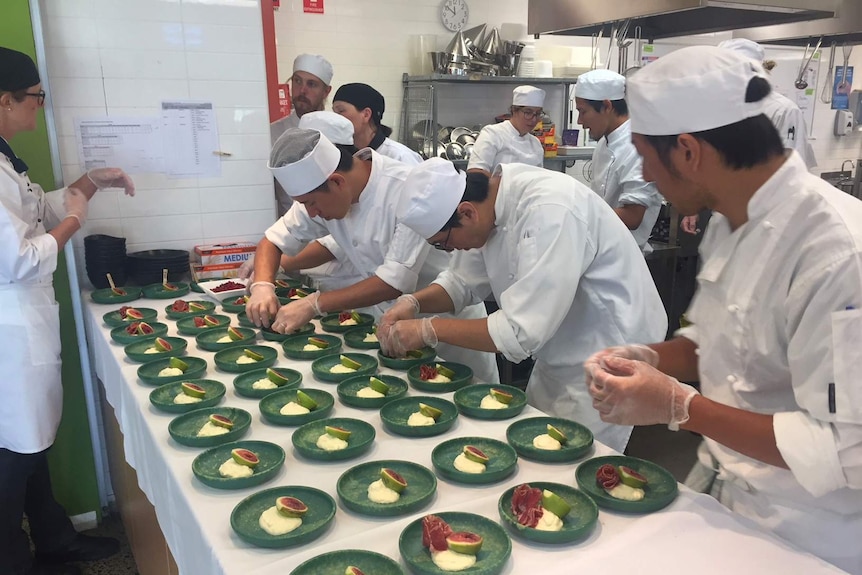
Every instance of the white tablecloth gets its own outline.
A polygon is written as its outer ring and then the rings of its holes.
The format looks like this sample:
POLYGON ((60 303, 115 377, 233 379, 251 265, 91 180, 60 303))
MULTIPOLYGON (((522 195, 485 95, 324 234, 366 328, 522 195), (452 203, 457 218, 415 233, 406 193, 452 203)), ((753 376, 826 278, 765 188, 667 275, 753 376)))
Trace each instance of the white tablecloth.
MULTIPOLYGON (((460 416, 452 429, 439 437, 408 439, 384 431, 377 410, 360 410, 339 403, 335 385, 314 380, 309 362, 286 359, 278 343, 264 342, 280 352, 276 366, 293 368, 303 373, 303 386, 325 389, 337 398, 332 417, 352 417, 369 421, 378 433, 372 449, 360 458, 344 462, 323 463, 304 460, 294 452, 290 438, 295 428, 270 425, 262 420, 256 400, 237 396, 232 385, 234 375, 217 371, 211 352, 199 350, 190 336, 187 355, 205 358, 210 366, 204 377, 221 380, 228 390, 222 404, 242 408, 254 415, 250 430, 242 439, 268 440, 285 448, 286 462, 276 478, 261 486, 231 492, 203 486, 192 474, 191 462, 202 450, 177 445, 169 436, 168 423, 176 416, 158 411, 148 402, 153 387, 138 382, 136 372, 139 365, 127 359, 121 346, 110 339, 108 327, 102 323, 102 315, 119 307, 93 304, 84 293, 87 328, 93 364, 123 432, 127 462, 137 471, 140 487, 155 508, 158 521, 182 574, 286 575, 304 561, 325 552, 352 548, 373 550, 398 560, 407 573, 407 567, 398 552, 398 536, 408 523, 431 512, 460 511, 476 513, 500 522, 496 504, 500 495, 511 486, 530 481, 551 481, 574 485, 576 464, 541 464, 520 458, 516 474, 504 481, 488 486, 464 486, 439 478, 436 496, 427 508, 406 517, 370 518, 348 511, 339 504, 332 526, 318 539, 306 545, 282 550, 259 549, 242 542, 230 528, 229 517, 235 505, 249 494, 275 486, 304 485, 321 488, 338 501, 335 484, 342 473, 356 464, 381 459, 408 459, 432 469, 431 450, 442 441, 461 436, 483 436, 505 441, 505 430, 515 420, 483 421, 460 416)), ((732 514, 712 498, 682 488, 678 499, 664 510, 640 517, 600 509, 598 526, 588 538, 574 545, 540 545, 512 537, 513 551, 503 574, 540 573, 544 575, 605 572, 671 575, 767 573, 797 574, 842 573, 838 569, 783 542, 732 514)), ((132 305, 159 309, 159 320, 169 326, 168 335, 177 335, 175 321, 165 319, 164 308, 171 300, 138 300, 132 305)), ((596 444, 593 456, 613 454, 605 445, 596 444)), ((528 406, 519 418, 541 415, 528 406)), ((406 377, 403 373, 382 368, 382 372, 406 377)), ((409 394, 422 395, 411 388, 409 394)))

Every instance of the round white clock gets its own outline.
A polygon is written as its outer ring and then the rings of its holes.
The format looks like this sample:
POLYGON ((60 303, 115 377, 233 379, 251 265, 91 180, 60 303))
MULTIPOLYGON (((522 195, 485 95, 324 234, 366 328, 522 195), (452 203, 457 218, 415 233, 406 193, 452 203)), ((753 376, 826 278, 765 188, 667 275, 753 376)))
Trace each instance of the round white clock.
POLYGON ((441 19, 444 26, 451 31, 459 31, 466 25, 469 14, 469 8, 466 0, 445 0, 441 7, 441 19))

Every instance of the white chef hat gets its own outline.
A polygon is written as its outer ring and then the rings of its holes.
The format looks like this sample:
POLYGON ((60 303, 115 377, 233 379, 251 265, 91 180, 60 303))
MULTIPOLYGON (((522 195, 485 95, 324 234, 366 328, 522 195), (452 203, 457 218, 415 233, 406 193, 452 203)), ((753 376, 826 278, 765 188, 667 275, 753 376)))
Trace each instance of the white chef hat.
POLYGON ((627 80, 627 101, 630 111, 632 132, 647 135, 673 135, 703 131, 729 125, 763 113, 763 101, 746 103, 745 98, 749 82, 756 77, 767 78, 762 65, 736 52, 713 46, 691 46, 673 52, 648 65, 627 80))
POLYGON ((277 139, 272 149, 268 166, 276 179, 291 197, 304 195, 314 190, 326 181, 335 170, 341 158, 341 151, 318 131, 298 128, 289 128, 277 139))
POLYGON ((624 99, 626 94, 625 89, 626 85, 626 81, 625 77, 615 72, 605 69, 596 69, 578 76, 575 88, 575 96, 582 99, 598 101, 609 100, 613 101, 624 99))
POLYGON ((525 85, 516 87, 513 91, 513 96, 512 105, 519 106, 542 107, 544 103, 545 91, 539 88, 527 85, 525 85))
POLYGON ((763 47, 759 44, 748 39, 740 38, 723 41, 717 45, 718 47, 735 51, 749 58, 758 62, 763 62, 765 58, 765 53, 763 47))
POLYGON ((416 166, 410 171, 405 181, 405 193, 399 207, 399 220, 422 237, 426 239, 439 232, 451 217, 462 200, 465 188, 466 175, 456 170, 452 163, 439 157, 435 157, 427 160, 416 166))
POLYGON ((299 121, 298 127, 303 129, 320 131, 331 143, 339 145, 354 145, 354 127, 351 121, 339 114, 329 111, 315 111, 303 114, 299 121))
POLYGON ((330 85, 333 75, 333 69, 331 64, 323 56, 314 54, 301 54, 294 59, 293 66, 293 72, 301 71, 316 75, 326 86, 330 85))

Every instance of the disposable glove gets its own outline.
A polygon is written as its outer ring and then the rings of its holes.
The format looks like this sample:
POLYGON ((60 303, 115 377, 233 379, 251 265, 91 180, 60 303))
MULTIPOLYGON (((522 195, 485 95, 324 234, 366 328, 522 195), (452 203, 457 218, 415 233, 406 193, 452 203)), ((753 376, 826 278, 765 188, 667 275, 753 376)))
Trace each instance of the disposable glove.
POLYGON ((432 323, 435 316, 418 319, 411 319, 398 321, 392 325, 385 340, 378 335, 383 353, 391 357, 404 357, 408 351, 418 349, 425 346, 435 347, 438 343, 438 339, 432 323))
POLYGON ((323 315, 318 304, 318 299, 320 296, 320 292, 313 292, 307 296, 291 302, 278 310, 275 320, 272 325, 272 329, 279 333, 290 333, 300 328, 306 324, 317 315, 323 315))
POLYGON ((253 282, 249 289, 251 295, 246 305, 246 312, 249 320, 259 327, 270 327, 271 318, 275 318, 279 308, 279 302, 275 292, 275 284, 268 282, 253 282))
POLYGON ((697 214, 692 216, 686 216, 682 218, 680 225, 680 229, 685 232, 694 235, 700 232, 700 228, 697 228, 698 220, 697 214))
POLYGON ((250 284, 254 282, 254 260, 250 259, 245 261, 240 267, 238 271, 238 277, 241 279, 248 279, 250 284))
MULTIPOLYGON (((397 298, 394 304, 384 314, 378 324, 378 339, 382 342, 389 337, 389 333, 393 325, 398 321, 414 319, 419 313, 420 309, 420 305, 417 299, 411 294, 403 294, 397 298)), ((381 342, 381 348, 386 352, 381 342)))
MULTIPOLYGON (((607 348, 595 353, 586 360, 585 366, 590 363, 600 362, 605 358, 611 356, 619 357, 633 360, 642 361, 653 367, 657 367, 659 362, 659 354, 654 350, 644 345, 638 344, 633 344, 622 346, 615 346, 607 348)), ((586 373, 586 383, 589 387, 592 377, 589 369, 585 369, 586 373)))
POLYGON ((97 189, 114 188, 123 188, 126 195, 134 196, 135 186, 131 178, 120 168, 96 168, 88 171, 87 175, 97 189))
POLYGON ((88 199, 78 188, 69 187, 64 191, 63 202, 66 213, 66 217, 74 217, 78 222, 80 226, 83 226, 86 220, 88 212, 88 199))
POLYGON ((689 420, 689 405, 697 390, 665 374, 644 362, 609 355, 602 358, 592 357, 585 362, 585 368, 590 377, 588 390, 593 400, 593 407, 599 411, 602 421, 624 425, 638 425, 667 424, 669 429, 677 432, 679 425, 689 420))

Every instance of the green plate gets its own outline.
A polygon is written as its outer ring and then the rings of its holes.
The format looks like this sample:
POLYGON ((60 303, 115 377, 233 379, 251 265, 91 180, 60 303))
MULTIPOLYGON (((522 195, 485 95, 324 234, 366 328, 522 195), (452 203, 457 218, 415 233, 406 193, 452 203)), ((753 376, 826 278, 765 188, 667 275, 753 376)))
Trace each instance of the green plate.
POLYGON ((250 328, 257 328, 257 326, 249 319, 247 313, 244 311, 240 311, 237 315, 238 322, 240 326, 250 328))
POLYGON ((356 325, 341 326, 338 320, 339 313, 326 314, 320 321, 321 328, 325 331, 333 333, 343 333, 357 327, 368 325, 373 325, 374 321, 374 317, 369 314, 359 312, 360 320, 356 325))
POLYGON ((282 348, 285 356, 292 359, 303 360, 315 360, 325 356, 340 352, 342 347, 342 343, 339 337, 326 334, 302 334, 298 335, 291 335, 282 342, 282 348), (308 344, 308 338, 313 336, 330 343, 330 347, 313 351, 304 351, 304 346, 308 344))
POLYGON ((516 536, 540 543, 556 544, 572 542, 584 538, 594 530, 598 517, 598 509, 594 501, 581 491, 564 484, 544 482, 529 482, 530 487, 551 491, 563 499, 571 506, 571 510, 563 519, 563 528, 559 531, 544 531, 522 525, 517 520, 511 509, 511 503, 513 492, 519 486, 514 486, 503 493, 498 502, 498 510, 503 521, 516 536))
POLYGON ((315 326, 310 322, 290 333, 282 334, 267 328, 261 328, 260 332, 264 340, 278 342, 282 342, 296 335, 301 334, 312 335, 315 331, 315 326))
POLYGON ((256 337, 256 332, 248 328, 236 327, 235 329, 243 335, 243 339, 219 344, 219 340, 224 337, 228 337, 227 326, 223 328, 214 328, 205 330, 199 333, 195 338, 198 347, 204 350, 216 352, 238 346, 247 347, 254 344, 256 337))
POLYGON ((447 383, 432 383, 421 379, 420 372, 422 365, 417 365, 409 369, 407 373, 408 380, 413 388, 424 392, 443 393, 458 390, 470 384, 473 378, 473 372, 471 368, 463 364, 452 362, 426 362, 422 364, 427 364, 432 366, 439 364, 455 372, 455 376, 447 383))
POLYGON ((240 489, 259 485, 273 478, 283 465, 285 458, 284 450, 276 444, 263 441, 245 440, 225 444, 212 448, 199 454, 192 463, 192 469, 195 476, 205 485, 218 489, 240 489), (218 470, 225 461, 231 458, 231 451, 237 448, 247 449, 255 453, 259 458, 259 464, 254 468, 254 472, 250 477, 236 478, 228 478, 222 477, 218 470))
POLYGON ((274 369, 285 376, 289 380, 285 384, 271 389, 256 389, 251 386, 260 379, 267 377, 266 372, 268 368, 258 369, 238 375, 234 380, 234 388, 239 395, 246 397, 259 399, 277 391, 287 389, 294 389, 298 387, 302 380, 302 374, 296 370, 280 367, 274 369))
MULTIPOLYGON (((446 522, 455 532, 466 531, 476 533, 484 538, 483 546, 477 556, 477 562, 471 568, 458 572, 472 575, 495 575, 501 572, 505 566, 511 553, 512 545, 510 538, 499 524, 489 519, 476 514, 457 512, 434 513, 446 522)), ((408 525, 402 532, 399 539, 399 549, 402 557, 413 573, 421 575, 446 575, 451 572, 442 570, 433 563, 430 553, 422 544, 422 517, 408 525)))
POLYGON ((221 300, 221 305, 224 312, 231 313, 237 313, 245 311, 246 303, 238 304, 234 303, 238 298, 244 296, 230 296, 232 297, 225 298, 221 300))
POLYGON ((647 460, 625 456, 605 456, 590 459, 580 464, 576 472, 576 479, 579 488, 591 497, 601 507, 632 513, 649 513, 663 508, 670 504, 678 496, 678 484, 674 477, 664 468, 647 460), (644 488, 645 494, 644 499, 640 501, 624 501, 610 496, 596 483, 595 476, 599 467, 605 464, 611 464, 615 466, 623 465, 633 469, 647 478, 648 482, 644 488))
POLYGON ((375 377, 385 382, 390 388, 388 392, 384 397, 376 398, 366 398, 357 396, 357 392, 361 389, 369 386, 369 380, 371 376, 358 376, 347 379, 340 383, 337 388, 337 393, 341 402, 352 407, 367 408, 379 408, 391 401, 405 396, 408 389, 407 383, 403 379, 390 375, 375 375, 375 377))
POLYGON ((296 399, 297 389, 282 390, 268 395, 260 400, 259 407, 264 420, 275 425, 298 426, 314 421, 326 418, 332 410, 334 405, 334 399, 332 395, 325 391, 312 388, 302 388, 304 392, 317 402, 318 407, 306 414, 292 415, 283 415, 279 412, 283 406, 296 399))
POLYGON ((106 288, 94 290, 91 294, 91 298, 95 303, 102 304, 112 304, 125 303, 139 299, 142 295, 142 289, 135 287, 122 287, 121 289, 126 290, 126 295, 117 295, 112 292, 111 288, 106 288))
POLYGON ((105 324, 112 328, 128 325, 134 321, 144 321, 150 323, 156 321, 158 313, 157 310, 150 308, 141 308, 136 307, 134 308, 143 314, 143 318, 139 320, 127 320, 120 316, 118 309, 103 315, 103 320, 105 324))
MULTIPOLYGON (((290 289, 301 288, 302 286, 302 280, 291 278, 277 278, 275 281, 276 291, 276 295, 283 298, 290 289), (283 292, 285 293, 278 293, 283 292)), ((310 292, 315 290, 308 288, 310 292)))
POLYGON ((371 375, 376 373, 378 365, 376 359, 372 356, 359 353, 345 353, 341 354, 330 354, 315 360, 312 364, 312 372, 317 380, 327 382, 339 383, 353 377, 363 375, 371 375), (340 355, 343 355, 361 364, 361 368, 349 373, 331 373, 330 369, 340 363, 340 355))
POLYGON ((357 349, 362 349, 366 350, 371 349, 379 349, 380 345, 379 342, 365 342, 364 340, 374 329, 374 325, 369 326, 364 326, 356 327, 344 332, 343 337, 346 344, 350 347, 357 349))
POLYGON ((215 305, 213 302, 206 300, 185 300, 189 303, 199 304, 205 306, 205 309, 201 310, 190 310, 185 312, 173 311, 173 303, 165 307, 165 313, 169 319, 177 320, 189 317, 211 314, 215 310, 215 305))
POLYGON ((471 484, 487 484, 497 482, 511 475, 516 469, 518 457, 513 448, 505 442, 489 438, 477 437, 462 437, 443 442, 434 448, 432 452, 432 461, 435 471, 443 477, 458 483, 471 484), (463 473, 454 467, 454 459, 461 454, 465 445, 472 445, 484 452, 490 458, 483 473, 463 473))
POLYGON ((163 284, 159 283, 151 284, 143 287, 143 296, 152 299, 169 299, 181 297, 189 293, 190 287, 188 283, 180 282, 172 282, 172 284, 178 288, 172 291, 165 289, 163 284))
POLYGON ((187 343, 185 339, 177 337, 163 337, 173 348, 168 351, 158 351, 154 353, 144 353, 149 349, 155 346, 155 337, 137 341, 124 347, 125 354, 133 361, 143 363, 166 357, 174 357, 183 355, 187 347, 187 343))
POLYGON ((347 549, 325 553, 303 562, 288 575, 320 575, 324 573, 330 573, 334 575, 342 575, 347 567, 352 565, 360 569, 363 573, 379 575, 404 575, 403 571, 397 562, 384 555, 369 551, 354 549, 347 549))
POLYGON ((184 381, 193 378, 198 378, 204 375, 207 369, 207 363, 204 359, 195 357, 185 356, 181 359, 189 366, 183 374, 174 376, 159 376, 158 373, 163 369, 169 366, 170 358, 165 358, 152 361, 145 363, 138 367, 137 372, 138 377, 146 384, 159 386, 180 381, 184 381))
POLYGON ((231 526, 240 538, 251 545, 267 548, 281 548, 306 544, 320 537, 330 525, 335 515, 336 508, 334 499, 324 492, 315 488, 302 486, 281 486, 254 493, 238 503, 230 515, 231 526), (276 499, 287 496, 295 497, 307 505, 309 511, 303 516, 301 525, 294 530, 283 535, 272 535, 263 530, 259 524, 260 515, 269 508, 275 506, 276 499))
MULTIPOLYGON (((298 301, 301 297, 298 298, 290 297, 290 291, 295 288, 280 288, 280 287, 276 289, 276 295, 282 305, 286 305, 294 301, 298 301)), ((301 285, 296 287, 300 288, 308 294, 314 293, 319 290, 301 285)))
POLYGON ((377 356, 381 365, 388 368, 396 370, 408 370, 415 366, 432 361, 436 356, 436 349, 429 347, 424 347, 414 351, 422 352, 422 356, 417 358, 411 357, 395 358, 384 355, 382 351, 378 351, 377 356))
POLYGON ((593 442, 593 435, 589 429, 579 423, 569 420, 551 417, 536 417, 516 421, 507 428, 506 435, 508 441, 519 455, 528 459, 543 462, 571 462, 585 455, 591 449, 593 442), (533 440, 536 436, 547 433, 547 424, 552 424, 566 435, 567 441, 559 451, 540 449, 533 446, 533 440))
POLYGON ((153 328, 153 332, 145 335, 131 335, 126 332, 128 325, 124 325, 113 328, 110 332, 111 339, 116 342, 125 345, 147 339, 151 339, 156 337, 163 336, 167 333, 168 327, 166 324, 158 322, 146 322, 153 328))
POLYGON ((162 411, 170 413, 184 413, 217 405, 225 394, 225 385, 213 379, 197 379, 186 379, 180 382, 157 387, 150 393, 149 398, 152 405, 162 411), (199 402, 188 404, 174 404, 174 398, 182 392, 181 386, 183 382, 193 383, 202 387, 206 390, 206 396, 199 402))
POLYGON ((452 402, 441 398, 428 396, 410 396, 388 402, 380 411, 380 416, 384 427, 390 432, 397 435, 409 437, 426 437, 439 435, 449 430, 454 424, 458 416, 458 410, 452 402), (410 415, 418 411, 420 402, 439 409, 443 412, 435 424, 426 426, 409 426, 407 422, 410 415))
POLYGON ((332 418, 309 422, 301 426, 292 434, 292 442, 296 450, 303 456, 309 459, 328 461, 344 460, 356 458, 367 452, 372 446, 376 433, 373 426, 364 421, 351 418, 332 418), (316 445, 318 438, 325 433, 325 426, 335 426, 343 428, 351 432, 348 440, 348 445, 345 449, 334 451, 327 451, 320 448, 316 445))
POLYGON ((183 335, 195 336, 208 330, 215 329, 224 329, 231 324, 231 319, 229 316, 214 314, 209 314, 220 322, 220 325, 214 326, 210 326, 206 325, 202 327, 197 327, 195 323, 195 317, 189 317, 181 319, 176 322, 178 332, 183 335))
POLYGON ((513 386, 484 384, 474 384, 462 388, 455 392, 453 400, 460 412, 467 416, 478 419, 493 420, 507 419, 516 416, 522 412, 527 403, 526 394, 521 390, 513 386), (504 390, 514 396, 506 408, 495 409, 486 409, 481 407, 482 399, 487 396, 492 388, 504 390))
POLYGON ((336 487, 339 498, 345 508, 363 515, 386 517, 410 514, 424 507, 435 497, 437 481, 433 473, 423 466, 409 461, 397 460, 379 460, 360 464, 349 469, 339 477, 336 487), (389 504, 381 504, 371 501, 367 495, 367 488, 373 482, 380 479, 380 468, 389 468, 400 474, 408 483, 397 502, 389 504))
POLYGON ((169 433, 174 440, 183 445, 194 447, 211 447, 237 440, 246 433, 251 423, 251 414, 244 410, 227 406, 216 407, 203 408, 190 411, 172 420, 169 426, 169 433), (210 414, 217 414, 227 417, 233 421, 234 427, 225 434, 198 438, 197 433, 208 421, 210 414))
POLYGON ((272 366, 275 364, 278 355, 276 350, 270 347, 261 345, 246 345, 233 347, 219 351, 214 355, 214 360, 218 368, 224 371, 235 373, 243 373, 272 366), (237 363, 237 359, 244 354, 245 349, 251 350, 263 356, 264 359, 256 361, 252 363, 237 363))

